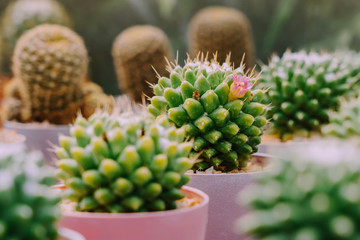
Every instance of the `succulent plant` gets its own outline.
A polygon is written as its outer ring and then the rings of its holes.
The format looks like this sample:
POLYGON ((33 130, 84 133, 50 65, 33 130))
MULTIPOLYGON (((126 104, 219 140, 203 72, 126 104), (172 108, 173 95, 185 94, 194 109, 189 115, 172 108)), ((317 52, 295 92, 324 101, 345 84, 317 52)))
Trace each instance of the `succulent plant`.
POLYGON ((50 185, 55 183, 57 179, 52 175, 53 170, 42 165, 42 158, 39 152, 27 153, 21 148, 3 147, 0 151, 0 239, 19 239, 23 240, 38 239, 55 239, 57 235, 55 223, 59 216, 60 212, 56 206, 59 201, 59 197, 50 189, 50 185))
POLYGON ((290 152, 281 160, 275 162, 272 171, 259 175, 255 185, 250 186, 241 192, 240 197, 241 201, 250 207, 251 211, 239 219, 237 223, 238 230, 243 231, 257 239, 275 240, 290 239, 298 240, 303 239, 360 239, 360 232, 357 226, 360 216, 358 209, 360 198, 360 171, 359 152, 357 148, 349 143, 334 142, 316 143, 311 142, 308 146, 290 152))
POLYGON ((330 123, 322 128, 323 134, 337 137, 345 139, 354 138, 359 138, 360 134, 360 97, 352 100, 343 102, 338 112, 333 111, 329 113, 330 117, 330 123))
POLYGON ((290 139, 296 136, 308 137, 312 132, 319 132, 322 125, 329 122, 329 110, 338 111, 340 103, 340 97, 348 94, 353 88, 352 86, 359 81, 360 64, 349 66, 349 61, 339 58, 332 54, 320 54, 313 52, 306 53, 305 51, 295 53, 287 52, 280 58, 274 55, 268 66, 263 67, 262 77, 261 81, 263 86, 271 88, 267 95, 268 99, 272 104, 272 109, 268 112, 273 121, 271 131, 278 135, 281 139, 286 140, 290 139))
POLYGON ((24 34, 28 30, 38 25, 46 23, 53 24, 57 24, 65 26, 70 26, 71 22, 67 12, 61 4, 55 0, 16 0, 10 2, 3 15, 1 23, 1 33, 3 49, 4 61, 3 63, 6 71, 10 71, 10 61, 17 41, 23 33, 24 34))
POLYGON ((115 40, 113 45, 112 54, 114 59, 114 63, 117 75, 119 86, 124 93, 130 94, 133 99, 139 102, 142 102, 142 94, 144 93, 148 96, 152 96, 152 92, 148 85, 150 83, 155 83, 157 79, 155 74, 155 70, 160 75, 166 74, 166 62, 165 57, 171 60, 173 58, 171 45, 165 33, 160 29, 156 27, 148 25, 140 25, 131 27, 123 31, 115 40))
POLYGON ((244 61, 246 68, 252 69, 254 65, 255 57, 254 42, 253 44, 250 22, 244 14, 236 9, 224 7, 208 7, 199 11, 191 20, 189 28, 189 45, 191 57, 195 57, 200 52, 209 52, 210 55, 217 53, 217 58, 220 62, 224 62, 228 54, 231 53, 231 59, 235 66, 239 66, 245 53, 244 61))
POLYGON ((70 131, 71 136, 59 136, 60 147, 55 150, 60 159, 58 177, 63 180, 68 188, 67 196, 77 202, 76 210, 91 212, 129 212, 158 211, 176 208, 176 200, 183 199, 184 193, 179 189, 188 182, 189 178, 185 173, 194 164, 188 157, 191 150, 191 142, 184 142, 185 136, 184 130, 172 127, 170 122, 165 118, 160 118, 155 121, 149 114, 137 113, 112 114, 97 112, 87 120, 80 116, 76 120, 70 131))
POLYGON ((194 169, 203 170, 213 167, 217 170, 226 171, 243 168, 251 158, 251 154, 257 151, 257 146, 261 141, 260 137, 267 120, 264 115, 268 108, 261 103, 266 90, 252 89, 257 79, 251 75, 245 76, 243 66, 235 69, 229 66, 229 61, 219 65, 215 60, 210 61, 188 60, 185 66, 174 65, 172 69, 169 65, 170 78, 161 77, 157 84, 153 86, 155 95, 147 109, 155 116, 165 115, 179 127, 185 126, 186 136, 194 139, 192 154, 200 156, 198 163, 194 164, 194 169))

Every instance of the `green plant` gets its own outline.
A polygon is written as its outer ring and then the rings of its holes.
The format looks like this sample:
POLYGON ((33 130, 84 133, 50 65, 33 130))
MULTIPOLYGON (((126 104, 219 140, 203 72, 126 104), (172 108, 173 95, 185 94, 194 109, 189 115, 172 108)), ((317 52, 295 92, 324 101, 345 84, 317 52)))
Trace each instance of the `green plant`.
POLYGON ((187 157, 191 150, 191 142, 184 142, 185 136, 184 130, 173 127, 166 118, 158 118, 155 122, 149 114, 137 113, 125 113, 120 115, 97 112, 87 120, 80 116, 76 119, 75 123, 70 129, 71 136, 59 136, 60 146, 55 150, 60 159, 58 177, 64 181, 68 191, 66 195, 77 202, 76 210, 80 211, 101 212, 127 212, 158 211, 176 208, 176 200, 183 199, 184 193, 179 189, 190 180, 185 173, 194 163, 187 157))
POLYGON ((270 60, 268 65, 263 67, 262 77, 261 81, 263 86, 271 88, 267 95, 268 101, 272 103, 272 108, 269 112, 269 118, 272 118, 272 124, 271 131, 277 135, 283 140, 287 140, 297 136, 307 137, 314 132, 319 132, 322 125, 329 122, 329 110, 338 110, 340 102, 340 97, 349 94, 352 90, 354 85, 357 84, 360 78, 358 74, 360 69, 360 64, 350 66, 349 61, 334 54, 320 54, 313 52, 306 53, 305 51, 295 53, 287 52, 281 57, 275 56, 270 60))
POLYGON ((57 235, 55 223, 59 216, 60 212, 56 205, 59 201, 59 197, 48 187, 57 181, 53 175, 52 177, 53 170, 42 165, 42 158, 39 152, 27 153, 21 148, 1 147, 0 152, 0 239, 17 239, 22 240, 39 239, 55 239, 57 235))
POLYGON ((248 214, 241 217, 237 223, 237 229, 253 236, 254 239, 279 240, 292 239, 296 240, 305 239, 358 239, 360 235, 357 225, 360 219, 360 213, 358 209, 360 198, 360 166, 358 148, 347 142, 335 142, 318 143, 312 142, 307 146, 293 151, 286 150, 284 158, 275 162, 273 167, 269 172, 259 175, 255 185, 250 186, 241 192, 240 198, 251 210, 248 214))
POLYGON ((226 59, 228 54, 231 54, 231 60, 237 67, 241 63, 244 55, 244 61, 246 68, 250 69, 254 67, 255 57, 255 53, 251 30, 250 22, 244 14, 236 9, 223 7, 208 7, 199 11, 192 19, 189 26, 189 45, 191 57, 195 57, 200 52, 209 52, 210 56, 217 53, 217 58, 219 62, 224 62, 226 59))
POLYGON ((68 26, 72 25, 70 19, 66 11, 62 5, 55 0, 16 0, 9 3, 4 12, 1 23, 1 33, 3 49, 4 61, 3 63, 6 71, 10 71, 10 60, 17 42, 21 35, 25 33, 28 30, 34 27, 46 23, 68 26))
POLYGON ((166 62, 165 58, 172 59, 173 55, 170 43, 165 33, 160 29, 156 27, 148 25, 141 25, 131 27, 123 31, 114 41, 112 52, 119 85, 121 89, 124 93, 129 93, 134 100, 141 102, 143 93, 144 93, 148 96, 152 96, 152 91, 147 85, 155 83, 157 79, 155 74, 155 70, 158 74, 162 75, 166 73, 166 62))
POLYGON ((151 105, 147 108, 154 116, 165 115, 179 127, 185 126, 186 136, 194 139, 192 154, 201 156, 198 162, 194 165, 194 169, 204 170, 213 166, 216 170, 229 171, 245 167, 252 154, 257 151, 257 146, 261 141, 262 130, 267 121, 264 115, 268 108, 261 103, 266 91, 258 89, 251 90, 256 80, 252 75, 245 76, 242 66, 236 69, 231 68, 228 62, 220 66, 215 60, 211 61, 188 60, 184 67, 177 65, 169 66, 170 78, 161 77, 157 84, 153 86, 155 95, 151 100, 151 105))

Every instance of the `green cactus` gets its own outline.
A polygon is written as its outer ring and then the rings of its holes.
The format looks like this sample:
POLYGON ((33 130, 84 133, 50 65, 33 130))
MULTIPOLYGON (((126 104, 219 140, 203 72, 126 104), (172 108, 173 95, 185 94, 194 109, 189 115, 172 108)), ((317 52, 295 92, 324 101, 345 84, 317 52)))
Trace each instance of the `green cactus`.
POLYGON ((211 62, 198 60, 192 61, 188 60, 184 67, 177 65, 170 69, 170 78, 162 77, 154 87, 155 96, 151 100, 148 110, 155 116, 164 114, 179 127, 185 126, 186 136, 194 139, 192 155, 200 155, 200 159, 194 166, 194 170, 204 170, 212 166, 217 170, 226 171, 243 168, 251 158, 251 154, 257 151, 257 146, 261 141, 260 137, 267 120, 264 115, 268 108, 261 103, 266 91, 257 89, 251 90, 255 82, 255 78, 246 76, 243 71, 243 66, 233 70, 226 61, 221 67, 215 60, 211 62))
POLYGON ((148 96, 152 96, 152 91, 147 85, 155 83, 157 79, 154 73, 156 72, 161 75, 166 74, 166 62, 165 57, 171 60, 173 57, 171 45, 165 33, 160 29, 156 27, 148 25, 141 25, 131 27, 123 31, 114 41, 112 52, 119 85, 122 91, 129 94, 136 102, 141 102, 143 94, 144 92, 148 96))
POLYGON ((21 148, 2 147, 0 150, 0 239, 17 239, 21 240, 44 239, 56 239, 57 233, 55 222, 59 217, 60 212, 56 205, 60 200, 58 196, 50 189, 50 185, 56 183, 56 178, 52 176, 53 170, 42 165, 42 158, 40 153, 35 152, 31 153, 27 153, 21 148))
POLYGON ((67 196, 78 202, 76 210, 80 211, 103 212, 131 212, 158 211, 176 208, 176 200, 183 199, 184 193, 179 189, 188 182, 189 178, 185 173, 194 164, 188 157, 191 150, 191 143, 184 142, 185 136, 184 130, 173 127, 166 118, 160 118, 154 121, 151 116, 139 114, 130 114, 126 113, 119 116, 98 112, 93 115, 87 120, 79 116, 70 130, 71 136, 59 136, 60 146, 55 150, 60 159, 58 177, 63 180, 68 188, 67 196))
POLYGON ((330 123, 322 128, 323 135, 327 135, 334 136, 345 139, 354 138, 359 138, 360 134, 360 98, 357 98, 350 101, 343 102, 338 112, 333 111, 329 113, 330 115, 330 123))
POLYGON ((217 58, 220 62, 224 62, 226 59, 228 54, 231 53, 231 60, 237 67, 241 63, 244 55, 244 61, 246 68, 250 69, 254 67, 255 61, 255 52, 250 23, 247 17, 241 12, 233 8, 221 7, 208 7, 199 11, 191 20, 189 28, 189 45, 191 57, 195 57, 200 52, 209 52, 210 55, 217 53, 217 58))
POLYGON ((0 34, 3 47, 3 63, 5 71, 10 71, 10 62, 17 41, 24 32, 38 25, 46 23, 53 24, 57 24, 70 27, 71 23, 69 16, 63 6, 55 0, 14 0, 16 1, 11 1, 5 10, 1 22, 1 34, 0 34))
POLYGON ((333 54, 320 54, 313 52, 307 53, 303 51, 295 53, 288 52, 284 53, 283 57, 274 56, 271 60, 268 66, 264 66, 261 81, 264 86, 271 88, 267 95, 268 99, 272 104, 272 109, 268 112, 272 122, 271 132, 275 133, 283 140, 287 140, 297 136, 307 137, 314 132, 320 132, 321 126, 329 122, 329 110, 337 111, 340 103, 340 97, 347 95, 359 81, 360 64, 354 64, 350 65, 350 61, 337 57, 333 54))
POLYGON ((360 217, 358 209, 360 198, 360 179, 359 150, 350 143, 336 142, 315 143, 311 142, 308 146, 290 152, 286 150, 286 156, 281 160, 275 161, 273 169, 266 173, 258 175, 256 183, 243 190, 240 195, 241 202, 250 208, 250 212, 239 219, 237 223, 238 230, 252 236, 256 239, 270 240, 305 239, 321 240, 330 239, 360 239, 360 231, 357 227, 360 217))

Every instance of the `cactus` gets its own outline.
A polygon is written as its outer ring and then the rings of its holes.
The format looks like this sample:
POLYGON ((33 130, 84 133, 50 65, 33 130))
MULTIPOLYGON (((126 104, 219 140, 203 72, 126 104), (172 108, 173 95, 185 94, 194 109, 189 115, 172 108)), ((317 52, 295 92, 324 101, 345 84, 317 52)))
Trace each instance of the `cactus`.
POLYGON ((30 153, 26 153, 23 149, 7 147, 7 149, 0 149, 0 239, 19 239, 23 240, 32 239, 56 239, 57 233, 55 222, 59 217, 60 212, 56 205, 60 200, 58 196, 48 187, 57 181, 53 175, 52 177, 53 170, 42 165, 42 161, 41 154, 37 152, 30 153))
MULTIPOLYGON (((78 35, 67 28, 62 26, 45 24, 34 28, 26 32, 18 41, 13 58, 13 70, 16 81, 20 82, 19 87, 25 89, 21 94, 20 100, 27 100, 22 102, 24 110, 27 114, 21 113, 20 117, 22 122, 33 121, 42 121, 47 120, 52 123, 61 124, 67 124, 73 120, 83 103, 82 96, 83 98, 82 88, 88 65, 88 60, 87 51, 82 40, 78 35)), ((9 97, 18 98, 10 93, 9 97)))
POLYGON ((80 116, 76 120, 70 131, 71 136, 59 136, 60 147, 55 150, 60 159, 58 164, 59 168, 57 176, 64 181, 68 189, 65 195, 77 203, 76 210, 91 212, 129 212, 160 211, 176 208, 176 200, 184 198, 184 194, 180 189, 190 178, 184 174, 194 164, 188 157, 191 150, 191 143, 183 141, 185 137, 184 130, 173 127, 165 117, 153 121, 152 116, 130 113, 124 113, 120 115, 97 112, 87 120, 80 116))
POLYGON ((260 136, 267 121, 264 115, 268 108, 261 103, 266 91, 258 89, 251 90, 257 79, 251 75, 247 76, 243 73, 244 66, 234 69, 226 62, 221 66, 214 60, 210 61, 188 60, 184 67, 177 65, 169 69, 171 78, 161 77, 158 82, 153 88, 156 96, 152 98, 148 110, 155 116, 164 114, 179 127, 185 126, 186 136, 194 139, 192 155, 201 155, 198 162, 194 165, 194 169, 205 170, 213 166, 217 170, 226 172, 245 167, 252 154, 257 151, 257 146, 261 141, 260 136))
POLYGON ((151 88, 148 88, 148 83, 155 83, 157 79, 154 73, 154 68, 158 74, 162 75, 166 73, 165 65, 166 65, 165 57, 169 59, 173 57, 170 43, 165 33, 161 29, 147 25, 136 26, 131 27, 123 31, 115 40, 113 45, 112 54, 114 59, 114 63, 117 75, 119 87, 125 93, 129 93, 134 100, 141 102, 142 100, 142 93, 144 93, 148 96, 152 96, 151 88))
POLYGON ((238 230, 253 236, 254 239, 279 240, 292 239, 296 240, 305 239, 360 239, 360 231, 357 225, 360 218, 360 213, 357 209, 360 201, 360 177, 359 152, 357 148, 350 143, 333 142, 317 143, 312 143, 305 147, 291 152, 287 151, 285 159, 275 162, 272 171, 259 175, 255 185, 249 186, 240 193, 241 202, 246 204, 251 209, 250 213, 241 217, 237 224, 238 230))
POLYGON ((223 7, 207 7, 207 8, 200 10, 191 20, 189 28, 189 45, 191 57, 195 57, 199 52, 208 52, 211 56, 217 52, 219 62, 225 62, 227 54, 231 53, 232 62, 238 67, 242 61, 244 53, 246 66, 249 70, 254 66, 255 56, 254 44, 253 43, 250 23, 246 16, 241 12, 235 9, 223 7))
POLYGON ((57 24, 70 27, 71 23, 70 19, 66 11, 60 3, 55 0, 16 0, 9 3, 9 4, 5 10, 1 23, 1 32, 4 58, 3 64, 6 71, 10 71, 10 60, 14 50, 17 41, 23 33, 24 34, 28 30, 38 25, 45 24, 43 23, 57 24))
POLYGON ((352 86, 360 79, 358 75, 360 63, 350 67, 349 62, 330 54, 320 54, 313 52, 306 53, 302 51, 296 53, 286 52, 281 58, 274 56, 271 60, 268 66, 264 66, 261 80, 264 86, 271 88, 267 96, 273 107, 269 112, 269 118, 273 119, 273 124, 270 130, 284 140, 288 140, 296 136, 308 137, 315 132, 320 132, 321 126, 329 122, 329 110, 337 111, 340 103, 340 97, 348 94, 353 88, 352 86))
POLYGON ((329 113, 330 115, 330 123, 322 128, 323 135, 327 135, 334 136, 345 139, 354 138, 359 138, 360 134, 360 97, 352 100, 343 102, 338 112, 333 111, 329 113))

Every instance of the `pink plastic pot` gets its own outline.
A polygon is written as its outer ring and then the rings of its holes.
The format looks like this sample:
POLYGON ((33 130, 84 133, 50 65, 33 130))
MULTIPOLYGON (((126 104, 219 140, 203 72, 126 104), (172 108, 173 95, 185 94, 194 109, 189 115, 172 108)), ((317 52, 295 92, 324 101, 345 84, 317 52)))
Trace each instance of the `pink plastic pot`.
POLYGON ((62 228, 60 229, 59 230, 59 235, 58 240, 85 240, 85 238, 80 234, 72 230, 66 228, 62 228))
POLYGON ((191 198, 195 197, 200 200, 200 204, 192 207, 166 211, 143 213, 122 213, 118 214, 104 213, 88 213, 78 212, 64 213, 63 219, 59 222, 60 226, 72 229, 80 233, 88 240, 166 240, 204 240, 208 214, 208 209, 209 199, 207 195, 201 191, 187 186, 182 188, 187 197, 191 198))
MULTIPOLYGON (((206 240, 232 240, 247 239, 247 237, 236 234, 234 228, 235 222, 238 218, 246 213, 247 209, 239 205, 237 198, 239 192, 248 185, 252 183, 255 175, 263 173, 261 172, 252 172, 250 173, 238 173, 216 174, 187 174, 192 177, 190 181, 187 185, 201 190, 208 194, 211 200, 209 207, 209 217, 206 235, 206 240)), ((262 154, 256 154, 255 156, 261 160, 267 159, 269 156, 262 154)))

